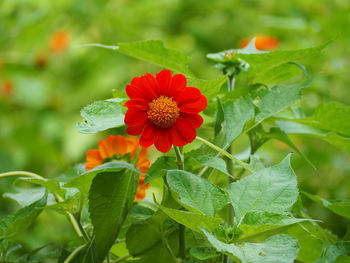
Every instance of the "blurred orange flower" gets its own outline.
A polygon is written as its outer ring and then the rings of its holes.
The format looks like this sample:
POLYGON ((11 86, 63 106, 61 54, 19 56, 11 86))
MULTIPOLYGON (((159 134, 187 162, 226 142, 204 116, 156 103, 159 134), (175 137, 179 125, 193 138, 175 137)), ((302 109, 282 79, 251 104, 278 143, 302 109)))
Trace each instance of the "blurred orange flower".
MULTIPOLYGON (((273 50, 277 48, 279 44, 279 40, 277 38, 268 36, 261 35, 257 35, 255 41, 255 45, 256 49, 261 50, 273 50)), ((251 39, 252 38, 247 38, 240 41, 240 48, 245 48, 249 43, 251 39)))
POLYGON ((49 43, 51 50, 56 53, 62 52, 68 47, 69 39, 69 35, 67 31, 56 31, 51 37, 49 43))
MULTIPOLYGON (((101 139, 98 144, 98 149, 91 149, 87 152, 86 157, 86 162, 85 166, 87 171, 88 171, 104 163, 112 161, 130 159, 128 160, 132 160, 136 153, 139 146, 139 139, 132 137, 125 137, 121 135, 113 136, 115 135, 110 135, 104 140, 101 139)), ((142 148, 137 161, 136 166, 141 172, 140 177, 139 184, 136 195, 135 200, 143 200, 146 194, 146 190, 149 188, 149 184, 144 185, 145 174, 150 166, 150 162, 147 156, 147 148, 142 148)))
POLYGON ((4 80, 1 84, 1 94, 5 97, 10 97, 12 95, 13 87, 13 83, 9 80, 4 80))

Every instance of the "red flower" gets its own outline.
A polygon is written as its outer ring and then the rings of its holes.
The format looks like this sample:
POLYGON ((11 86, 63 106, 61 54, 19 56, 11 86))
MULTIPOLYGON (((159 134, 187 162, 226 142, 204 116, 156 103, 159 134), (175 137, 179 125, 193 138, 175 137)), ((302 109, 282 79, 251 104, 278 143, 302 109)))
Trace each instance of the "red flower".
POLYGON ((194 87, 187 87, 187 81, 185 76, 181 74, 172 75, 170 70, 165 69, 158 73, 154 76, 148 73, 140 77, 136 77, 132 79, 131 84, 126 86, 126 92, 130 99, 126 102, 124 106, 128 107, 124 120, 127 127, 126 132, 131 135, 141 135, 140 142, 141 146, 148 147, 154 144, 159 151, 165 153, 170 150, 172 145, 181 147, 193 141, 196 136, 196 129, 200 127, 203 122, 202 118, 198 113, 204 110, 207 105, 207 98, 201 94, 200 90, 194 87))
MULTIPOLYGON (((109 162, 115 160, 120 160, 127 157, 126 154, 130 154, 130 159, 133 159, 136 153, 139 146, 139 140, 136 138, 127 137, 110 135, 104 140, 100 140, 98 146, 99 149, 91 149, 87 152, 86 157, 86 162, 85 166, 87 171, 88 171, 104 163, 109 162)), ((145 174, 150 166, 150 162, 147 156, 147 150, 144 148, 142 148, 136 166, 144 174, 140 174, 139 184, 135 198, 135 200, 143 200, 146 194, 146 190, 149 188, 149 184, 144 185, 145 174)))
MULTIPOLYGON (((255 45, 256 49, 261 50, 273 50, 277 48, 279 44, 279 40, 277 38, 273 37, 266 36, 262 35, 257 35, 255 41, 255 45)), ((249 38, 245 39, 243 39, 240 43, 240 48, 245 48, 249 43, 251 39, 249 38)))

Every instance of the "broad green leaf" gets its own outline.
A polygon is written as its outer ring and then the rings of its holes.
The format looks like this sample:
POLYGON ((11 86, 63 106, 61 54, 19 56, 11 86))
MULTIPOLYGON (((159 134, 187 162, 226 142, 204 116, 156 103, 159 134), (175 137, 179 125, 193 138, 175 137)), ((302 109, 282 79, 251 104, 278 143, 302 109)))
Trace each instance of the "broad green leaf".
POLYGON ((225 75, 221 77, 213 80, 205 80, 193 78, 188 78, 187 86, 190 86, 199 88, 204 95, 209 99, 213 98, 220 93, 220 90, 221 86, 227 82, 227 75, 225 75))
POLYGON ((171 156, 161 156, 154 162, 148 170, 146 174, 145 181, 144 183, 146 184, 157 178, 162 176, 166 174, 168 170, 175 169, 177 168, 176 162, 176 158, 171 156))
POLYGON ((218 170, 219 171, 231 177, 232 175, 229 173, 228 173, 225 161, 222 159, 217 157, 203 156, 199 156, 197 157, 193 157, 195 160, 204 165, 218 170))
POLYGON ((198 176, 185 171, 179 170, 170 170, 167 174, 167 181, 170 188, 172 192, 177 198, 180 203, 187 208, 195 212, 200 212, 210 216, 214 216, 216 212, 223 208, 228 202, 227 198, 225 194, 222 190, 205 179, 198 176))
POLYGON ((3 197, 11 199, 17 202, 20 206, 21 207, 26 207, 42 198, 42 197, 45 193, 45 189, 41 187, 36 187, 38 188, 24 189, 17 189, 17 193, 5 193, 4 192, 3 197))
POLYGON ((103 261, 118 235, 124 221, 134 201, 139 179, 139 175, 128 170, 116 172, 104 172, 97 174, 93 180, 89 194, 89 211, 94 230, 95 239, 94 240, 97 256, 99 263, 103 261))
POLYGON ((163 67, 171 69, 181 73, 184 73, 188 75, 193 75, 189 69, 187 64, 191 61, 191 58, 181 52, 177 50, 166 47, 163 41, 157 40, 148 40, 146 41, 135 42, 129 43, 118 43, 119 48, 116 50, 119 52, 139 59, 159 65, 163 67))
POLYGON ((141 220, 145 220, 149 218, 154 214, 154 210, 151 209, 147 207, 141 205, 137 205, 137 204, 131 207, 128 217, 133 218, 131 219, 141 220))
POLYGON ((347 151, 350 152, 350 137, 343 136, 331 131, 322 130, 311 126, 298 123, 294 122, 295 120, 291 121, 280 120, 276 121, 276 122, 280 129, 286 133, 287 134, 298 134, 309 135, 314 136, 327 142, 339 148, 347 151))
POLYGON ((43 178, 41 179, 37 178, 21 177, 20 180, 25 181, 29 183, 40 185, 44 187, 51 192, 57 194, 63 198, 65 198, 66 190, 62 188, 58 180, 54 179, 49 179, 43 178))
POLYGON ((325 244, 323 247, 321 257, 314 263, 334 263, 339 262, 337 263, 343 262, 337 260, 340 256, 345 255, 349 255, 350 253, 350 242, 344 241, 340 241, 334 244, 325 244))
POLYGON ((293 204, 296 202, 298 195, 297 181, 296 176, 290 165, 290 155, 288 155, 280 164, 267 168, 262 169, 240 180, 229 185, 226 189, 235 211, 235 215, 240 225, 248 212, 261 212, 284 213, 290 210, 293 204))
POLYGON ((15 236, 24 232, 35 220, 39 215, 44 207, 46 206, 47 198, 47 192, 45 192, 41 199, 40 199, 28 206, 22 208, 15 213, 11 215, 4 217, 0 218, 0 239, 7 238, 11 238, 15 236))
POLYGON ((239 239, 246 239, 253 236, 264 233, 264 232, 290 225, 305 221, 309 221, 308 219, 300 218, 296 218, 281 214, 264 212, 251 212, 247 213, 240 227, 240 231, 243 231, 239 239))
POLYGON ((124 125, 124 116, 122 112, 119 104, 114 102, 108 101, 97 101, 83 108, 80 113, 84 120, 83 122, 77 124, 76 126, 79 131, 83 133, 94 133, 116 127, 124 125))
POLYGON ((84 197, 88 192, 90 188, 92 181, 96 175, 96 174, 104 172, 117 172, 126 169, 133 171, 136 173, 141 173, 134 166, 128 163, 123 162, 119 162, 113 161, 115 162, 109 162, 101 165, 91 170, 84 173, 79 176, 74 178, 70 181, 68 183, 64 184, 64 187, 69 188, 78 188, 84 197))
POLYGON ((222 219, 215 217, 210 216, 196 213, 188 211, 180 210, 169 208, 167 208, 163 206, 158 204, 159 208, 172 219, 188 228, 198 232, 200 232, 200 227, 206 228, 207 229, 211 231, 215 230, 217 226, 223 222, 222 219))
POLYGON ((299 251, 298 243, 296 239, 290 236, 284 234, 278 235, 273 236, 260 243, 246 243, 238 245, 232 244, 227 244, 219 240, 212 234, 207 230, 202 228, 201 230, 213 247, 215 247, 218 251, 238 260, 243 263, 293 263, 299 251))
POLYGON ((316 195, 313 195, 306 192, 302 192, 305 196, 309 198, 315 202, 319 204, 333 212, 341 216, 345 217, 350 218, 350 200, 332 200, 328 201, 316 195))
POLYGON ((241 98, 235 101, 231 100, 224 103, 223 106, 224 117, 225 145, 229 145, 240 135, 244 128, 246 124, 250 119, 254 118, 254 106, 250 100, 246 98, 241 98))

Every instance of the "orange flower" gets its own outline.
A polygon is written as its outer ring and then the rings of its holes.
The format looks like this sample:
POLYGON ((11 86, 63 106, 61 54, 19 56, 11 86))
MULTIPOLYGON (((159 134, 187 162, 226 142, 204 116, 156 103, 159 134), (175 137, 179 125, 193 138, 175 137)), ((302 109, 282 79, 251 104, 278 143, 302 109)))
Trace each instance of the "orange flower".
MULTIPOLYGON (((279 40, 277 38, 273 37, 266 36, 262 35, 257 35, 255 41, 255 45, 256 49, 261 50, 273 50, 277 48, 279 44, 279 40)), ((245 48, 249 43, 251 39, 252 38, 245 38, 247 39, 243 39, 240 43, 240 48, 245 48)))
POLYGON ((51 37, 49 43, 52 52, 58 53, 63 51, 67 48, 69 40, 69 35, 67 31, 56 31, 51 37))
POLYGON ((4 80, 2 83, 1 88, 1 92, 4 97, 10 97, 12 94, 13 87, 13 83, 9 80, 4 80))
MULTIPOLYGON (((137 138, 129 137, 125 137, 121 135, 113 136, 115 135, 110 135, 104 140, 100 140, 98 144, 98 149, 91 149, 87 152, 86 157, 86 170, 88 171, 104 163, 117 160, 126 160, 124 159, 132 160, 136 153, 139 146, 139 141, 137 138)), ((141 200, 145 198, 146 191, 149 187, 149 184, 144 185, 144 181, 145 177, 144 172, 145 174, 150 166, 150 162, 147 156, 147 148, 142 148, 137 162, 136 167, 140 169, 141 173, 136 195, 135 200, 141 200)))

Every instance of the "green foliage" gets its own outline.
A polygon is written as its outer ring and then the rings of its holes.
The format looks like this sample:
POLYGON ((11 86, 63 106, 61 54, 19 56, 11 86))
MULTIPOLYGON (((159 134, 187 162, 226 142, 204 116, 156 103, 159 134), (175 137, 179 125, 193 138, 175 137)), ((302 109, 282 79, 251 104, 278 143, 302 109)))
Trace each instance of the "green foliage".
POLYGON ((348 255, 350 252, 350 242, 347 242, 341 241, 334 244, 325 244, 323 247, 321 257, 314 263, 332 263, 339 262, 337 263, 344 262, 348 262, 349 258, 347 257, 340 260, 336 260, 341 256, 344 255, 348 255))
POLYGON ((161 156, 154 162, 148 170, 146 174, 145 183, 148 183, 155 179, 164 175, 167 173, 167 170, 175 169, 177 168, 175 157, 167 156, 161 156))
POLYGON ((80 132, 85 133, 94 133, 115 127, 119 126, 124 125, 124 116, 118 103, 108 101, 97 101, 87 106, 82 109, 80 113, 84 120, 83 122, 77 124, 77 128, 80 132))

